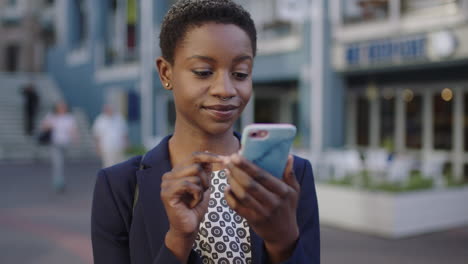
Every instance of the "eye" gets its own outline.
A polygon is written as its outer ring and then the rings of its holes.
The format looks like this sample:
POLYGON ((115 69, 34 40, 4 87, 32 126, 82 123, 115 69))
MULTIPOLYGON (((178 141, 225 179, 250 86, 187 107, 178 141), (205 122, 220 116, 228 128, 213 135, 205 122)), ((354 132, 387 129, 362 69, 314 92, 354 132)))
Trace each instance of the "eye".
POLYGON ((212 75, 213 73, 212 71, 206 70, 192 70, 192 71, 197 77, 202 78, 206 78, 212 75))
POLYGON ((248 79, 246 78, 250 75, 249 74, 240 72, 233 72, 232 75, 233 76, 238 80, 243 80, 248 79))

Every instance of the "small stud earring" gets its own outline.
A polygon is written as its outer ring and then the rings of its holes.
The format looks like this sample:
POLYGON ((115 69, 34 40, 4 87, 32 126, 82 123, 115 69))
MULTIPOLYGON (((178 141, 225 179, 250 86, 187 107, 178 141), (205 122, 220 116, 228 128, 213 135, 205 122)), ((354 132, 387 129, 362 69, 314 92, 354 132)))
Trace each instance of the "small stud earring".
POLYGON ((166 81, 165 85, 168 89, 170 85, 168 82, 167 83, 166 81))

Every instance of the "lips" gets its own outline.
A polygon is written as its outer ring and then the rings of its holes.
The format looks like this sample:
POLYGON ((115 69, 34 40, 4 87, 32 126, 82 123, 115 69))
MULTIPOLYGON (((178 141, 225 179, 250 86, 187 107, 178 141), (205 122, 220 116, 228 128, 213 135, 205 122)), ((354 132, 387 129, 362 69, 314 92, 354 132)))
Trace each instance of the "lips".
POLYGON ((216 105, 204 106, 203 109, 207 111, 212 118, 218 121, 227 121, 233 118, 238 108, 237 106, 233 105, 223 105, 220 104, 216 105))

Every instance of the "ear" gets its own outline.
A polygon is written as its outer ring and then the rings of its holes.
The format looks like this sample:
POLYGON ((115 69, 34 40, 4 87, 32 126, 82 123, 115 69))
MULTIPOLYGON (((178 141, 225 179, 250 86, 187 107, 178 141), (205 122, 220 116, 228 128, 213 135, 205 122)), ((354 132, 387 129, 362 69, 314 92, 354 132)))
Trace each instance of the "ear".
POLYGON ((158 71, 160 80, 165 90, 172 90, 172 65, 165 59, 161 56, 156 59, 156 67, 158 71))

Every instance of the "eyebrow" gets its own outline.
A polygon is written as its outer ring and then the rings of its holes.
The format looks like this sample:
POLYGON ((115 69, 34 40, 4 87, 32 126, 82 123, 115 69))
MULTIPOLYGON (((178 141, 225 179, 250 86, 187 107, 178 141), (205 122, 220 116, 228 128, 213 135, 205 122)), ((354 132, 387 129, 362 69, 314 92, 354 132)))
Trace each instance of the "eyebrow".
MULTIPOLYGON (((207 56, 199 55, 195 55, 188 58, 186 59, 188 60, 195 59, 199 59, 212 62, 216 62, 217 61, 213 58, 207 56)), ((238 62, 246 60, 250 60, 253 61, 253 60, 252 56, 248 55, 242 55, 244 56, 239 56, 233 59, 233 62, 237 63, 238 62)))

